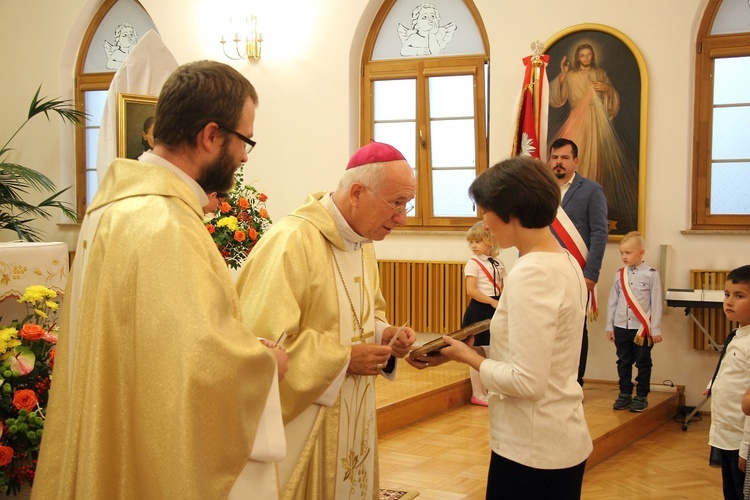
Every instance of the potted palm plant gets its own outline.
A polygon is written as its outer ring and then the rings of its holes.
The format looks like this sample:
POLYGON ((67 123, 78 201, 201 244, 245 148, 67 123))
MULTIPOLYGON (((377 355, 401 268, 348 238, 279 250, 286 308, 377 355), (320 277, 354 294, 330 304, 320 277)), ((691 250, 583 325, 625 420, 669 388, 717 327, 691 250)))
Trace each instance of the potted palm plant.
POLYGON ((57 113, 63 121, 79 125, 85 117, 85 113, 76 109, 72 101, 39 97, 41 84, 31 102, 27 118, 9 139, 0 150, 0 230, 13 230, 19 239, 29 241, 40 241, 42 233, 30 224, 39 217, 46 219, 51 218, 51 209, 58 209, 72 221, 77 221, 77 215, 73 206, 58 199, 68 188, 58 191, 54 183, 45 175, 33 169, 8 161, 9 152, 15 150, 8 145, 26 124, 36 116, 44 115, 50 121, 50 113, 57 113), (30 191, 37 191, 51 193, 51 195, 36 205, 23 199, 30 191))

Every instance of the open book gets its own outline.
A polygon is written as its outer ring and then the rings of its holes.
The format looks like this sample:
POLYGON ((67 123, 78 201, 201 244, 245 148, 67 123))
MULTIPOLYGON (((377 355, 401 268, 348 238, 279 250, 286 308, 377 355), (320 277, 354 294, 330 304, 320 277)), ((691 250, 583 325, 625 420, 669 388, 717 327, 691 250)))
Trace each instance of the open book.
MULTIPOLYGON (((491 319, 487 319, 482 321, 475 323, 461 329, 448 334, 447 335, 453 339, 461 341, 472 335, 477 334, 489 329, 491 319)), ((420 356, 427 355, 446 346, 446 342, 441 337, 413 349, 409 353, 409 357, 415 359, 420 356)))

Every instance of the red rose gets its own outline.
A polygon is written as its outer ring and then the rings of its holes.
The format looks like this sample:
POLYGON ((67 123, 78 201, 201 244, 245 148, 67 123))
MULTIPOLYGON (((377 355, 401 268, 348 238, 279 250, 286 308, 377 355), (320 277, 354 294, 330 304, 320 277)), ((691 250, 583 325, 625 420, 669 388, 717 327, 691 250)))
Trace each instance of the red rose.
POLYGON ((215 226, 209 224, 205 226, 210 234, 214 234, 215 232, 215 226))
POLYGON ((41 326, 33 324, 25 324, 19 333, 20 337, 30 340, 38 340, 44 337, 46 331, 41 326))
POLYGON ((261 202, 265 202, 267 199, 267 195, 263 193, 260 193, 259 195, 259 199, 261 202))
POLYGON ((19 410, 24 409, 28 411, 32 411, 36 408, 38 403, 38 399, 36 394, 33 390, 27 389, 21 389, 14 392, 13 400, 13 404, 15 408, 19 410))
POLYGON ((14 449, 8 446, 0 446, 0 466, 4 466, 9 464, 11 462, 14 455, 14 449))

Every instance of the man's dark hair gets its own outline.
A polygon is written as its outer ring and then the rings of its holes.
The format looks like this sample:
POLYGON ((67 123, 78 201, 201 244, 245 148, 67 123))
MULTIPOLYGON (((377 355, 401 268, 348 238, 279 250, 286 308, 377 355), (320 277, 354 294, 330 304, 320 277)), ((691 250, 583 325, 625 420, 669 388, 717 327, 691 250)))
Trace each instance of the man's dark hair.
POLYGON ((552 151, 559 149, 567 145, 570 145, 572 150, 573 156, 574 159, 578 157, 578 148, 576 144, 572 141, 568 139, 564 138, 558 138, 550 145, 549 149, 549 153, 551 156, 552 151))
POLYGON ((750 284, 750 265, 745 265, 732 270, 727 276, 727 281, 731 281, 733 284, 750 284))
POLYGON ((528 156, 518 156, 503 161, 488 169, 475 179, 469 189, 469 195, 481 209, 493 212, 507 224, 512 216, 518 219, 523 228, 542 228, 548 226, 554 221, 560 202, 560 189, 549 168, 540 161, 528 156))
POLYGON ((236 129, 248 97, 257 106, 259 98, 254 87, 243 75, 233 68, 225 64, 213 61, 198 61, 181 66, 171 74, 163 86, 157 102, 155 117, 154 139, 157 144, 161 144, 171 150, 187 145, 191 146, 195 145, 198 133, 211 121, 229 129, 236 129))

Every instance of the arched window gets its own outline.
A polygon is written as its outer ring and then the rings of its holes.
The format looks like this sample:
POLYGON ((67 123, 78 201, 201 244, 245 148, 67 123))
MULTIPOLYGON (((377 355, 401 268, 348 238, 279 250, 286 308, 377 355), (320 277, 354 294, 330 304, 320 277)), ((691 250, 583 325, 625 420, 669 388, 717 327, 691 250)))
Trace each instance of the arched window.
POLYGON ((750 229, 750 198, 747 193, 750 186, 750 96, 750 26, 750 4, 745 0, 710 0, 703 17, 697 38, 696 81, 691 229, 750 229))
POLYGON ((83 38, 76 65, 75 90, 76 106, 88 114, 85 126, 76 128, 76 208, 81 218, 98 187, 96 160, 100 126, 107 93, 115 73, 122 63, 124 58, 137 42, 139 37, 151 29, 156 29, 150 17, 137 0, 106 0, 94 16, 83 38))
POLYGON ((470 0, 452 0, 441 2, 439 11, 433 4, 401 0, 386 0, 375 18, 365 45, 363 60, 361 99, 361 143, 365 144, 371 140, 386 142, 394 145, 404 154, 415 172, 417 183, 415 210, 408 215, 407 226, 411 229, 461 229, 470 227, 477 219, 477 212, 466 191, 477 175, 488 167, 488 84, 489 52, 486 33, 477 10, 470 0))

